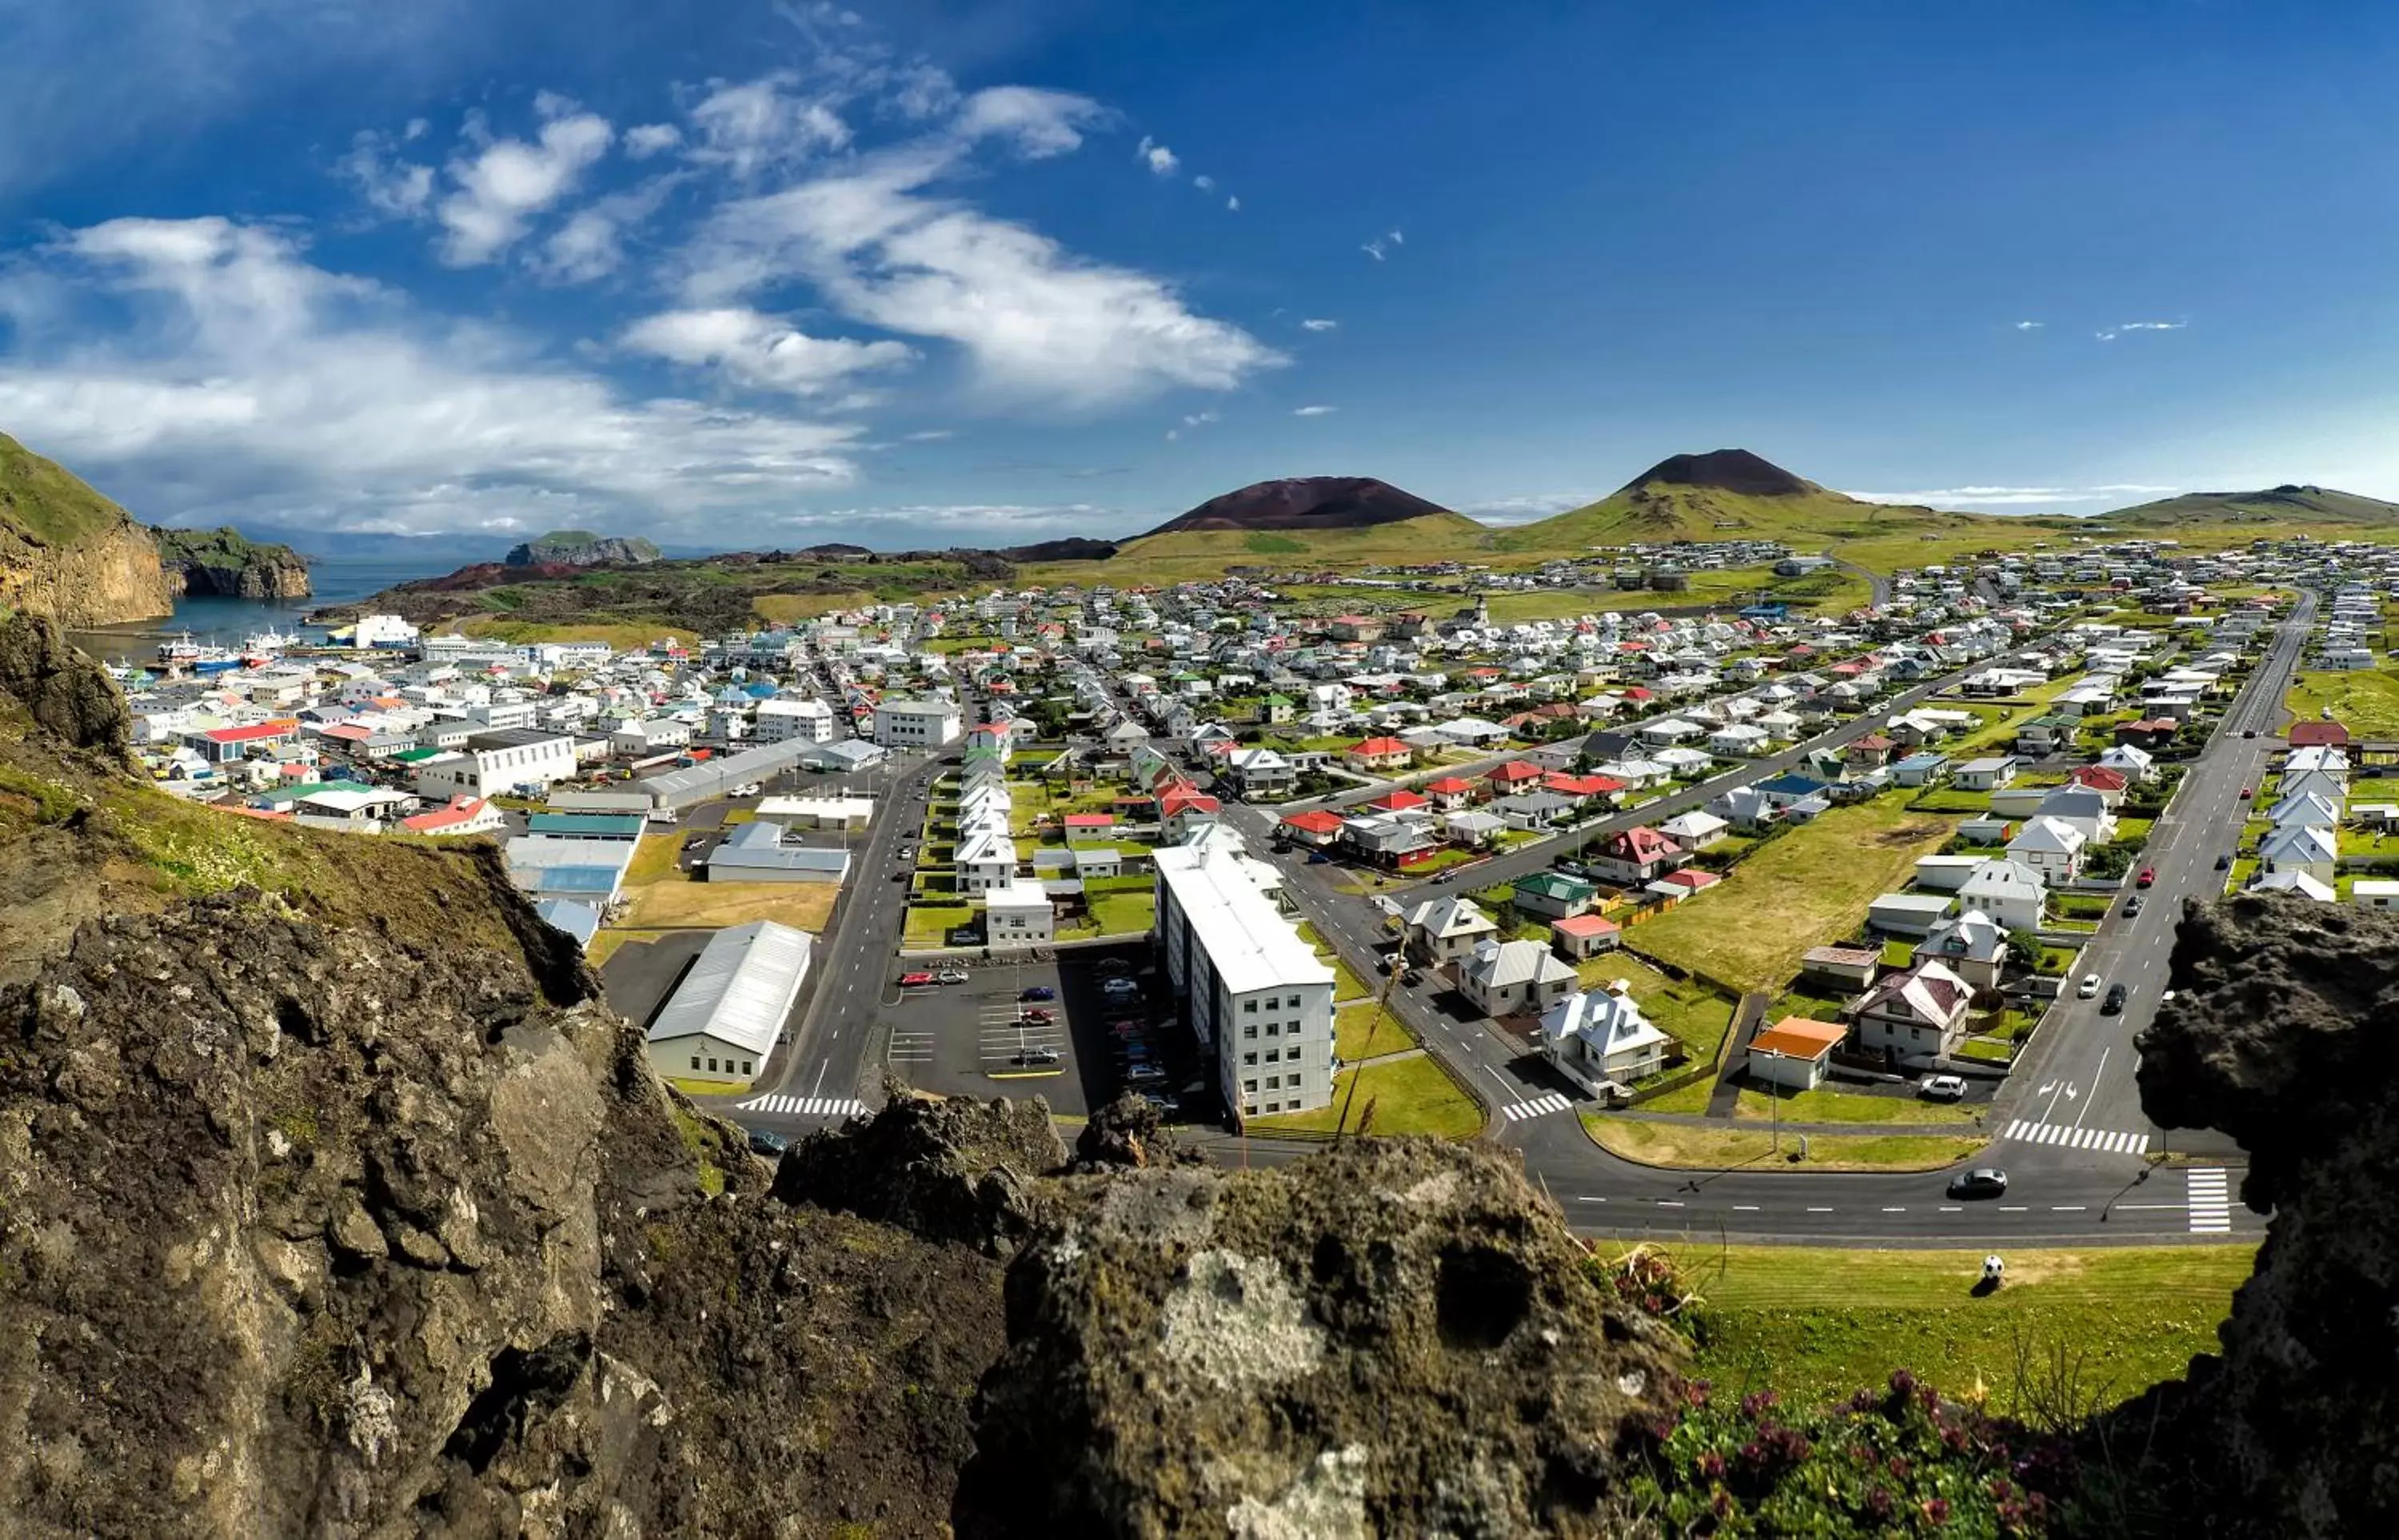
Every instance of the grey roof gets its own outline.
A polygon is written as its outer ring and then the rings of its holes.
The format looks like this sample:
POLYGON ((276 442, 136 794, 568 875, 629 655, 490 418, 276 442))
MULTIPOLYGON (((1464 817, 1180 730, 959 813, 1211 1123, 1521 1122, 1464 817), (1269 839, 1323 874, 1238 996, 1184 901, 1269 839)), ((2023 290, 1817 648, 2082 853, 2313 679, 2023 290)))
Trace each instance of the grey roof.
POLYGON ((720 870, 735 873, 746 870, 773 870, 843 873, 848 866, 848 853, 841 847, 820 847, 783 843, 781 826, 766 820, 758 820, 740 825, 707 857, 712 877, 720 870))
POLYGON ((601 914, 589 905, 563 898, 546 898, 535 904, 535 913, 547 924, 573 937, 580 946, 588 947, 600 927, 601 914))
POLYGON ((639 783, 658 807, 678 808, 725 793, 733 786, 762 779, 800 763, 808 750, 818 747, 805 739, 794 738, 710 760, 693 767, 648 778, 639 783))
POLYGON ((806 933, 764 920, 719 931, 706 947, 648 1031, 648 1041, 657 1043, 703 1033, 762 1056, 773 1046, 809 966, 813 942, 806 933))

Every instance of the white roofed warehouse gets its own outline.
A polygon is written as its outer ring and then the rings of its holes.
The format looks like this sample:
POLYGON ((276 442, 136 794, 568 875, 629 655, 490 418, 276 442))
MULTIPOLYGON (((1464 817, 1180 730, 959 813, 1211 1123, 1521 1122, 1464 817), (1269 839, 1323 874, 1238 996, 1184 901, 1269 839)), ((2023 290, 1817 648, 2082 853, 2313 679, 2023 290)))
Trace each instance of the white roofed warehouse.
POLYGON ((660 1076, 674 1080, 709 1080, 746 1084, 762 1071, 798 994, 811 959, 813 941, 809 934, 768 921, 757 921, 716 932, 652 1023, 646 1035, 649 1059, 660 1076))

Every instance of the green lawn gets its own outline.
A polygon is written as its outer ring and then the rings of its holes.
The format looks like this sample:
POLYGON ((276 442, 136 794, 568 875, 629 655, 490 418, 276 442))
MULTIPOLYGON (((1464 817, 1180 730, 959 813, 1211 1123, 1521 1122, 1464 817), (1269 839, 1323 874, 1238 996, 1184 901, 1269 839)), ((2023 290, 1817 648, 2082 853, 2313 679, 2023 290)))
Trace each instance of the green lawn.
POLYGON ((1327 958, 1335 975, 1335 999, 1336 1003, 1367 997, 1370 993, 1353 971, 1344 963, 1335 958, 1327 958))
POLYGON ((2295 720, 2316 720, 2325 707, 2357 737, 2370 739, 2399 738, 2399 672, 2378 669, 2348 671, 2305 671, 2298 674, 2284 702, 2295 720))
POLYGON ((1775 989, 1796 974, 1802 952, 1854 933, 1873 898, 1905 883, 1918 858, 1937 849, 1952 833, 1950 818, 1909 811, 1897 795, 1832 810, 1807 825, 1763 846, 1720 886, 1629 931, 1627 941, 1643 952, 1743 989, 1775 989))
POLYGON ((637 844, 636 852, 625 873, 624 885, 634 886, 675 879, 680 875, 679 868, 680 840, 676 834, 642 835, 637 844))
POLYGON ((1785 1121, 1839 1123, 1955 1124, 1972 1127, 1978 1120, 1976 1110, 1960 1104, 1894 1096, 1878 1096, 1823 1087, 1804 1092, 1771 1093, 1766 1090, 1744 1087, 1739 1094, 1735 1114, 1738 1119, 1766 1121, 1774 1115, 1774 1103, 1779 1102, 1780 1117, 1785 1121))
POLYGON ((1155 889, 1145 888, 1138 891, 1092 894, 1089 898, 1089 909, 1099 934, 1120 935, 1149 931, 1156 922, 1155 889))
POLYGON ((1415 1046, 1415 1039, 1402 1021, 1389 1013, 1379 1002, 1367 1001, 1345 1006, 1336 1010, 1336 1054, 1344 1062, 1353 1063, 1374 1056, 1400 1051, 1415 1046))
POLYGON ((908 909, 902 942, 903 947, 914 950, 940 948, 947 945, 947 933, 951 928, 968 924, 974 912, 970 906, 961 905, 914 905, 908 909))
POLYGON ((1600 988, 1618 979, 1625 979, 1635 1001, 1652 1022, 1680 1042, 1694 1059, 1713 1060, 1731 1022, 1737 1003, 1697 980, 1675 980, 1640 958, 1620 951, 1606 953, 1577 965, 1579 976, 1584 988, 1600 988))
POLYGON ((2232 1290, 2252 1272, 2254 1247, 2213 1246, 2006 1251, 2007 1285, 1987 1298, 1972 1296, 1983 1252, 1693 1246, 1674 1256, 1708 1303, 1709 1331, 1694 1370, 1731 1395, 1769 1383, 1789 1400, 1831 1400, 1885 1384, 1902 1367, 1956 1396, 1985 1386, 1995 1412, 2019 1414, 2020 1356, 2039 1374, 2058 1347, 2080 1358, 2084 1390, 2109 1405, 2184 1370, 2191 1355, 2216 1350, 2215 1330, 2229 1312, 2232 1290))
POLYGON ((1336 1076, 1331 1104, 1308 1113, 1264 1116, 1246 1120, 1249 1130, 1263 1136, 1281 1130, 1332 1132, 1336 1130, 1388 1135, 1420 1133, 1464 1140, 1480 1133, 1484 1120, 1482 1112, 1430 1058, 1419 1057, 1365 1066, 1336 1076))
POLYGON ((1717 1082, 1711 1074, 1699 1079, 1690 1084, 1639 1104, 1639 1110, 1651 1113, 1697 1115, 1705 1114, 1717 1082))
POLYGON ((1629 1159, 1659 1167, 1714 1170, 1738 1167, 1769 1169, 1932 1171, 1966 1158, 1985 1147, 1981 1137, 1929 1135, 1810 1135, 1805 1161, 1789 1158, 1798 1154, 1799 1136, 1782 1135, 1778 1152, 1770 1128, 1685 1125, 1646 1121, 1634 1116, 1589 1112, 1580 1114, 1586 1132, 1604 1149, 1629 1159))

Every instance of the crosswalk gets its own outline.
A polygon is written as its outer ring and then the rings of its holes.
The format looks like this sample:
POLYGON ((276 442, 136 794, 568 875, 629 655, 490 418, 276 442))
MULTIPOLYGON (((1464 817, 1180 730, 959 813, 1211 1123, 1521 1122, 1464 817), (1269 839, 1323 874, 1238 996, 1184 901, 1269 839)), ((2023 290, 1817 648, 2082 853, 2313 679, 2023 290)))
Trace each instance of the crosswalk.
POLYGON ((869 1109, 862 1100, 852 1098, 803 1097, 790 1094, 772 1094, 755 1097, 736 1104, 738 1109, 786 1115, 819 1116, 840 1118, 865 1114, 869 1109))
POLYGON ((933 1036, 929 1032, 895 1031, 891 1036, 887 1057, 889 1063, 930 1063, 934 1058, 933 1036))
POLYGON ((2231 1212, 2227 1170, 2220 1168, 2192 1168, 2186 1171, 2190 1232, 2207 1234, 2229 1233, 2231 1227, 2231 1212))
POLYGON ((2152 1135, 2148 1133, 2082 1128, 2016 1119, 1999 1137, 2028 1142, 2123 1155, 2145 1155, 2152 1135))
POLYGON ((1527 1101, 1507 1105, 1502 1109, 1509 1121, 1519 1121, 1566 1110, 1574 1104, 1567 1097, 1555 1093, 1547 1093, 1527 1101))

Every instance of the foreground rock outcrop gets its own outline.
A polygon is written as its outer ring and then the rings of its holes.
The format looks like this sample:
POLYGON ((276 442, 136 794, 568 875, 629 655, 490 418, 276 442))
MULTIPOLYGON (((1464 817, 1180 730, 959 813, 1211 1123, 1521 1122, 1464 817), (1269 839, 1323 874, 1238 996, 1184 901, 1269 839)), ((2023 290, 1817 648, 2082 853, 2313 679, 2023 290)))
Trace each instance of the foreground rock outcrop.
POLYGON ((2116 1458, 2138 1462, 2122 1489, 2122 1521, 2159 1533, 2337 1536, 2391 1533, 2399 1524, 2399 1065, 2390 1047, 2399 1019, 2399 916, 2286 898, 2243 897, 2193 909, 2181 925, 2170 980, 2176 994, 2140 1038, 2140 1087, 2148 1114, 2168 1127, 2213 1127, 2237 1137, 2250 1155, 2242 1197, 2275 1216, 2254 1277, 2237 1294, 2218 1356, 2196 1360, 2187 1381, 2166 1384, 2108 1419, 2100 1431, 2116 1458))
POLYGON ((113 760, 125 759, 132 723, 129 709, 117 685, 67 641, 55 624, 44 616, 21 612, 0 618, 0 696, 14 697, 39 728, 72 749, 97 751, 113 760))
POLYGON ((170 614, 171 588, 152 537, 128 512, 61 466, 0 433, 0 610, 29 611, 52 617, 72 629, 170 614))

